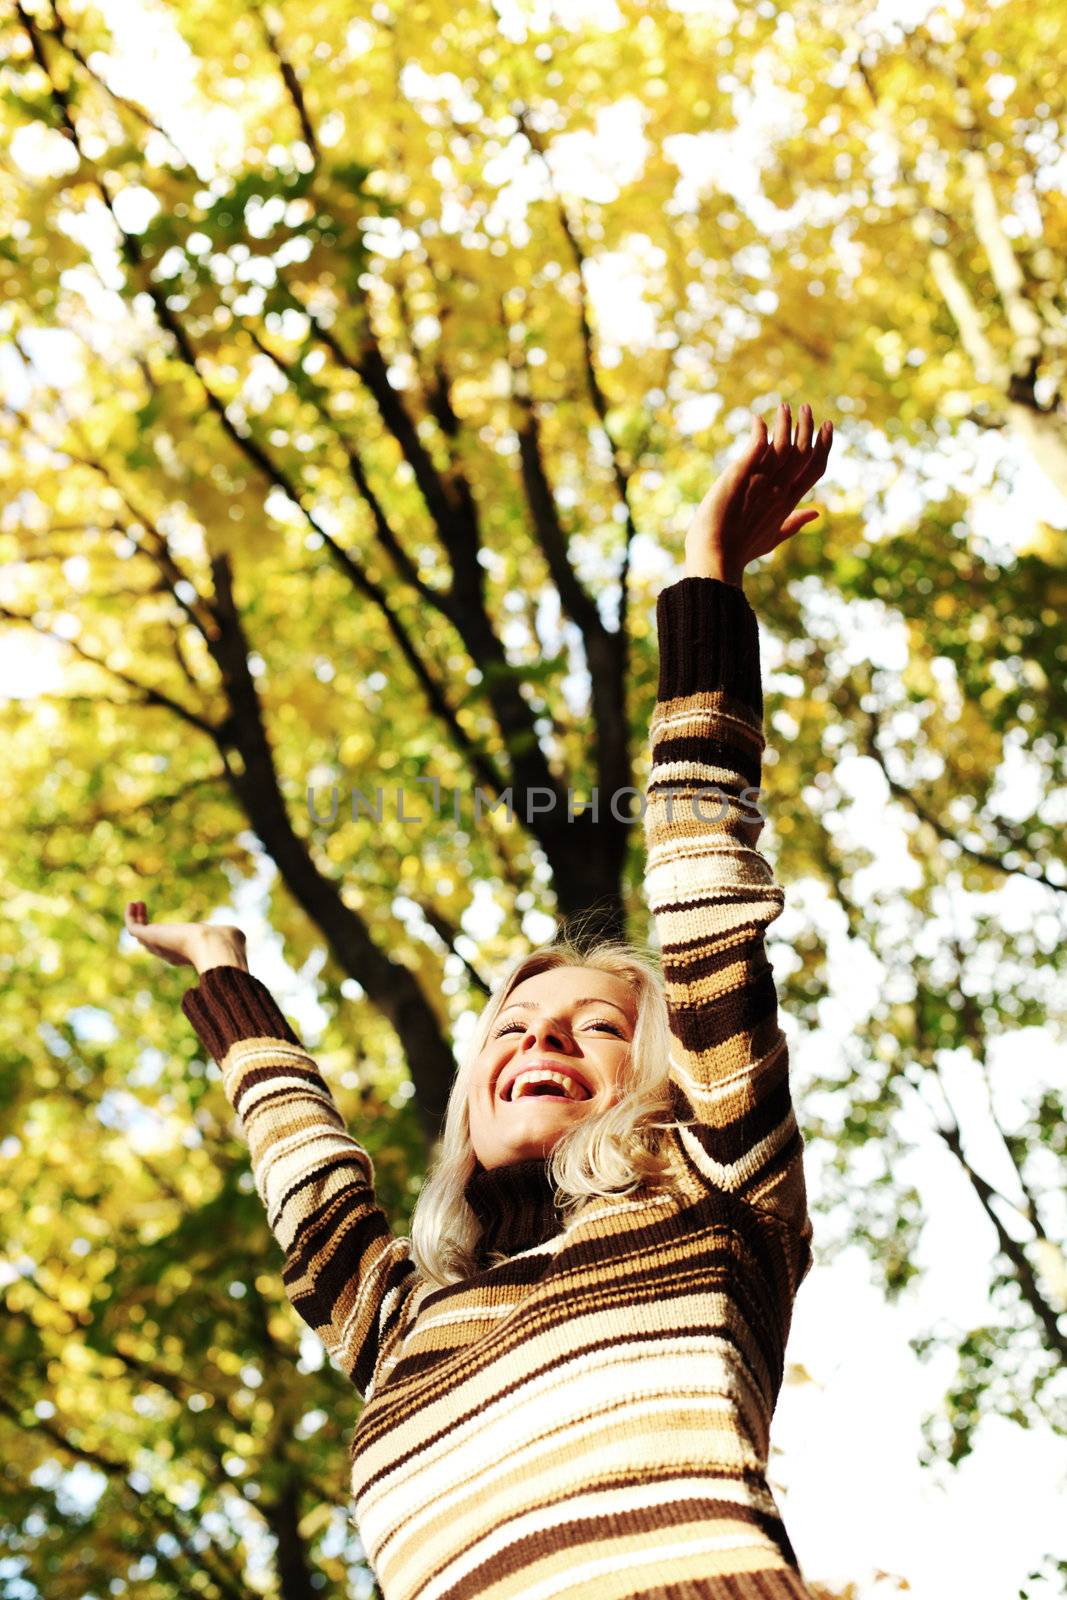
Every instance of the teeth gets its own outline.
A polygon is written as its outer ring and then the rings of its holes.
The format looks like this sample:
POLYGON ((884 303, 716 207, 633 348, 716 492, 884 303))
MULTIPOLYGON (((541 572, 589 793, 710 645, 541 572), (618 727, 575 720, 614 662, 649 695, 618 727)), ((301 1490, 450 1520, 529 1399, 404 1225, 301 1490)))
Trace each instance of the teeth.
POLYGON ((563 1088, 568 1098, 572 1100, 581 1100, 589 1097, 574 1079, 560 1073, 546 1069, 531 1069, 522 1073, 514 1080, 509 1097, 513 1101, 521 1097, 525 1090, 539 1083, 550 1082, 558 1084, 563 1088))

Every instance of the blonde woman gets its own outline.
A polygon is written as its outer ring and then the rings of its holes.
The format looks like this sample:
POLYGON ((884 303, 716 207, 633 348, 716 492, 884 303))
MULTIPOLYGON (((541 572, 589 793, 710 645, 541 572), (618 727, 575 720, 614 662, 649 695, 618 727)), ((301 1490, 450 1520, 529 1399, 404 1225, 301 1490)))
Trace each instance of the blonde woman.
POLYGON ((780 1386, 792 1303, 812 1259, 802 1157, 764 932, 783 907, 783 892, 756 846, 763 729, 757 622, 741 589, 744 569, 819 513, 794 509, 824 472, 833 433, 803 406, 796 431, 783 404, 771 438, 758 418, 743 454, 710 488, 687 535, 685 575, 658 598, 660 671, 645 814, 646 890, 660 945, 664 983, 652 962, 630 946, 551 944, 515 960, 497 983, 454 1081, 441 1147, 420 1195, 409 1238, 396 1238, 375 1199, 372 1161, 346 1129, 321 1073, 246 962, 241 931, 200 924, 149 924, 143 902, 127 907, 126 926, 155 954, 199 971, 182 1007, 216 1062, 247 1139, 258 1191, 283 1253, 286 1294, 365 1398, 351 1444, 355 1522, 386 1600, 794 1600, 809 1595, 766 1481, 769 1424, 780 1386))

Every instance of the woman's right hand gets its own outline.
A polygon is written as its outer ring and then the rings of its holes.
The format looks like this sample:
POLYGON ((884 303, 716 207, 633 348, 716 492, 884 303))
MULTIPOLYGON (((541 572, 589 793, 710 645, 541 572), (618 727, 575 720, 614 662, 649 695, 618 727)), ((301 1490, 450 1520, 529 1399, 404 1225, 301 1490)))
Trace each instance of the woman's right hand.
POLYGON ((232 965, 248 971, 245 934, 238 927, 203 923, 149 922, 145 902, 128 902, 125 913, 125 928, 152 954, 173 965, 192 965, 200 974, 211 966, 232 965))
POLYGON ((814 439, 812 407, 804 402, 793 441, 790 405, 784 402, 778 407, 773 438, 769 438, 763 418, 753 414, 752 431, 743 454, 716 479, 700 504, 687 533, 685 543, 685 576, 713 577, 741 588, 745 566, 783 543, 821 513, 816 508, 794 509, 824 473, 833 439, 833 423, 825 420, 814 439))

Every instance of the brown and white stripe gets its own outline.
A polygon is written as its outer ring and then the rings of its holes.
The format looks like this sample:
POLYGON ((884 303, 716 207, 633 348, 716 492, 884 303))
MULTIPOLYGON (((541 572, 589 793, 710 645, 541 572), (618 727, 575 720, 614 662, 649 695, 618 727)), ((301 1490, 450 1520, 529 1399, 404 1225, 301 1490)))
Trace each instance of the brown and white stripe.
POLYGON ((546 1240, 515 1197, 539 1197, 539 1230, 552 1197, 541 1162, 478 1173, 467 1196, 506 1261, 446 1289, 426 1284, 376 1202, 371 1159, 346 1129, 325 1081, 261 982, 234 968, 209 969, 182 1007, 216 1060, 248 1141, 256 1185, 284 1256, 284 1287, 365 1400, 351 1443, 355 1520, 386 1600, 801 1600, 808 1595, 766 1480, 770 1421, 782 1377, 793 1298, 811 1260, 800 1135, 789 1094, 787 1051, 763 935, 784 904, 769 864, 755 848, 762 823, 753 807, 763 746, 757 622, 740 591, 712 580, 682 579, 659 597, 660 687, 651 733, 646 890, 660 946, 672 1032, 670 1079, 681 1128, 671 1146, 675 1181, 669 1192, 642 1190, 593 1204, 546 1240), (709 784, 721 792, 707 806, 689 804, 709 784))

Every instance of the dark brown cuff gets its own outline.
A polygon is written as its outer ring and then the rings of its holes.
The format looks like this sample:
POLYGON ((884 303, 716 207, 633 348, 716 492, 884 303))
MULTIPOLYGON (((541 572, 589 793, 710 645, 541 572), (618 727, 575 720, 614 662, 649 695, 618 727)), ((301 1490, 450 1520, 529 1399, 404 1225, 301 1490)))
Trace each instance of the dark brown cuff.
POLYGON ((181 1008, 195 1030, 201 1042, 216 1061, 220 1062, 235 1042, 254 1037, 282 1039, 299 1046, 301 1042, 293 1031, 265 985, 250 973, 234 965, 208 968, 200 977, 198 986, 186 992, 181 1003, 181 1008))
POLYGON ((657 604, 659 648, 659 700, 663 700, 721 689, 749 706, 762 719, 763 706, 757 618, 741 589, 714 578, 684 577, 661 591, 657 604))

